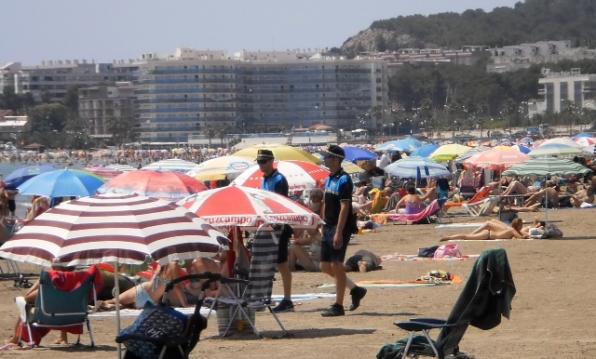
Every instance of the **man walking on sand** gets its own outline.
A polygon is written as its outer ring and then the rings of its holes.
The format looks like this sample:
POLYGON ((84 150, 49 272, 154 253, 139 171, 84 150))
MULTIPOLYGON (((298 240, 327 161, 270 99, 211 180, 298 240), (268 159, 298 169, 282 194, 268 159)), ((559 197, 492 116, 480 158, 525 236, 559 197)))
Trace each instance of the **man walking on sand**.
MULTIPOLYGON (((293 233, 292 228, 288 225, 284 225, 279 237, 277 266, 282 278, 284 295, 283 300, 272 310, 277 313, 285 312, 294 310, 294 305, 291 299, 292 274, 290 270, 288 259, 288 250, 289 240, 293 233)), ((274 155, 272 151, 267 149, 259 149, 257 155, 257 163, 260 169, 264 174, 262 182, 261 189, 277 193, 288 198, 289 187, 286 178, 273 166, 274 162, 274 155)))
POLYGON ((321 312, 322 317, 345 316, 343 303, 346 285, 350 288, 352 300, 350 312, 358 308, 362 299, 366 294, 366 289, 355 285, 352 281, 347 278, 343 262, 350 237, 356 230, 356 225, 352 207, 352 198, 353 186, 350 176, 341 168, 341 163, 345 157, 344 149, 336 145, 330 145, 324 153, 324 161, 331 173, 325 184, 324 199, 322 212, 325 223, 323 230, 323 238, 321 246, 321 271, 329 275, 335 279, 336 291, 336 302, 328 308, 321 312))

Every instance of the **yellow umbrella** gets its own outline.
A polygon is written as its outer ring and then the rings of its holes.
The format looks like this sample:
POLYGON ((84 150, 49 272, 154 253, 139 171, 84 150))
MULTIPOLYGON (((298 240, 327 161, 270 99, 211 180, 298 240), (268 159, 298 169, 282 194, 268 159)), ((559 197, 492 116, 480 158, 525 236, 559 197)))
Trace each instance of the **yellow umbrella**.
POLYGON ((430 155, 429 158, 434 161, 439 162, 446 162, 452 160, 461 155, 465 153, 471 149, 471 147, 466 146, 458 144, 447 144, 441 146, 430 155))
POLYGON ((360 173, 364 172, 364 169, 353 163, 349 161, 343 161, 341 165, 344 171, 349 174, 353 174, 360 173))
POLYGON ((210 181, 217 180, 232 179, 253 165, 254 165, 254 161, 245 157, 233 156, 222 156, 201 163, 186 173, 188 175, 195 178, 200 181, 210 181))
POLYGON ((494 146, 493 150, 502 151, 518 151, 512 147, 508 146, 500 145, 495 147, 494 146))
POLYGON ((233 153, 234 156, 238 156, 248 158, 252 160, 256 159, 258 150, 261 149, 268 149, 272 151, 276 160, 297 160, 320 164, 320 160, 311 154, 298 148, 290 146, 278 144, 261 144, 248 147, 233 153))

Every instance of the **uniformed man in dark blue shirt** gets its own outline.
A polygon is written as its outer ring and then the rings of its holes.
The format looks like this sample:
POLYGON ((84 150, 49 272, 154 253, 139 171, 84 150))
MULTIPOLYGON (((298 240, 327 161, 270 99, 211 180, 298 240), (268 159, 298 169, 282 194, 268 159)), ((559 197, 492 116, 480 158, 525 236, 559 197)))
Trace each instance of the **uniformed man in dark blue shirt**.
MULTIPOLYGON (((289 267, 288 258, 288 250, 289 240, 292 235, 292 228, 288 225, 284 225, 279 239, 278 256, 277 262, 279 271, 282 278, 284 294, 284 298, 272 311, 279 312, 294 311, 294 305, 291 299, 291 295, 292 275, 289 267)), ((261 189, 277 193, 284 196, 288 197, 289 187, 286 178, 273 166, 274 162, 274 155, 272 151, 267 149, 259 149, 256 161, 264 175, 262 180, 261 189)))
POLYGON ((340 146, 330 145, 324 153, 325 166, 329 168, 330 175, 325 184, 322 212, 325 223, 323 230, 323 239, 321 245, 321 270, 335 279, 336 289, 336 302, 320 314, 325 317, 340 316, 345 315, 343 303, 346 285, 351 288, 350 292, 352 299, 350 310, 355 310, 360 304, 361 299, 366 295, 366 289, 355 285, 352 281, 347 278, 344 265, 344 261, 347 247, 352 234, 356 231, 356 219, 352 209, 352 198, 353 186, 350 176, 342 169, 341 164, 345 156, 345 152, 340 146))

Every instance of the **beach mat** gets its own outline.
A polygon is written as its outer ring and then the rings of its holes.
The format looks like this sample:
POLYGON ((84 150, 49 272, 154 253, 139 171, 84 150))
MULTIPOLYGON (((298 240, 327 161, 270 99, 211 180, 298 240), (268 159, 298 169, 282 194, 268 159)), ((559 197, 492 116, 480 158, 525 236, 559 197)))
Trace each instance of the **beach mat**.
POLYGON ((460 257, 433 258, 431 257, 420 257, 416 255, 407 255, 396 253, 390 254, 381 256, 382 262, 401 261, 407 262, 416 261, 428 262, 441 261, 463 261, 469 259, 475 259, 479 257, 479 254, 467 255, 460 257))
MULTIPOLYGON (((394 280, 390 279, 380 280, 366 280, 357 282, 356 285, 367 288, 406 288, 429 287, 434 287, 438 286, 454 284, 458 284, 462 282, 461 278, 455 274, 452 281, 436 281, 430 282, 414 280, 394 280)), ((326 283, 318 287, 321 288, 334 288, 336 284, 330 283, 326 283)))

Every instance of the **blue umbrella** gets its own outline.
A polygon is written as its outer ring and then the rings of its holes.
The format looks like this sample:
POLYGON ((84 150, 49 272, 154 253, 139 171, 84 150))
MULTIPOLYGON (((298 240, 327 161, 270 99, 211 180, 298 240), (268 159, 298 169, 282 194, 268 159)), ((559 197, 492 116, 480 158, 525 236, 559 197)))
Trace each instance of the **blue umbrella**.
POLYGON ((411 153, 423 145, 424 143, 417 139, 411 136, 407 136, 397 140, 389 141, 379 145, 375 149, 378 151, 399 151, 411 153))
POLYGON ((576 135, 572 138, 574 139, 583 138, 590 138, 594 137, 594 135, 590 133, 580 133, 576 135))
POLYGON ((393 176, 404 178, 411 178, 420 179, 425 178, 448 177, 451 175, 447 167, 424 158, 415 158, 412 157, 399 160, 385 167, 385 172, 393 176))
POLYGON ((14 190, 20 185, 29 179, 34 177, 42 173, 54 170, 56 168, 50 164, 42 164, 44 165, 29 166, 23 167, 13 171, 8 175, 4 179, 7 190, 8 189, 14 190))
POLYGON ((412 152, 410 156, 413 157, 421 157, 426 158, 430 156, 439 146, 437 144, 429 143, 425 144, 417 149, 413 152, 412 152))
POLYGON ((374 153, 369 151, 358 147, 350 146, 343 147, 345 154, 345 160, 349 161, 354 162, 362 160, 376 160, 378 156, 374 153))
POLYGON ((87 196, 95 194, 97 189, 105 182, 97 176, 84 171, 67 169, 61 169, 43 173, 28 180, 18 187, 19 193, 25 195, 37 195, 51 198, 76 196, 78 197, 87 196))

